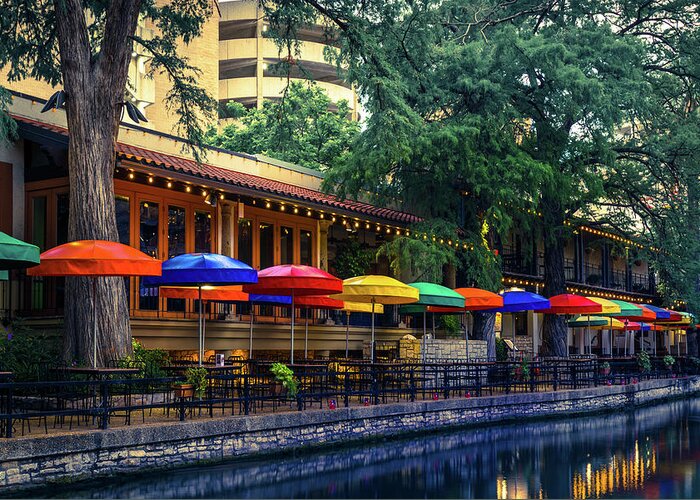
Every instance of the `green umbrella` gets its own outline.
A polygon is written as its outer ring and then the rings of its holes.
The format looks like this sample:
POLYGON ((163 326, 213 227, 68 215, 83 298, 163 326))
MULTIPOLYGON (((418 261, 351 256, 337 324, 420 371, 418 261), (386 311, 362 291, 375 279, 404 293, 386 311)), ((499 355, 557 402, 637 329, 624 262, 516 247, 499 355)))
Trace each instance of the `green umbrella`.
POLYGON ((620 316, 642 316, 642 309, 635 305, 625 301, 617 300, 610 300, 614 303, 620 307, 621 311, 618 313, 610 313, 606 315, 617 317, 620 316))
POLYGON ((606 326, 609 322, 607 318, 603 318, 598 316, 586 316, 578 315, 573 318, 567 322, 568 326, 572 328, 576 328, 598 326, 606 326))
MULTIPOLYGON (((426 313, 428 306, 464 308, 465 304, 465 297, 451 289, 444 286, 433 283, 421 282, 415 282, 408 285, 419 290, 419 300, 409 305, 402 306, 399 311, 405 314, 418 313, 423 312, 423 339, 426 335, 426 313)), ((425 349, 423 349, 423 356, 425 356, 425 349)))
POLYGON ((30 267, 40 264, 40 251, 38 247, 14 238, 0 231, 0 270, 18 269, 30 267))

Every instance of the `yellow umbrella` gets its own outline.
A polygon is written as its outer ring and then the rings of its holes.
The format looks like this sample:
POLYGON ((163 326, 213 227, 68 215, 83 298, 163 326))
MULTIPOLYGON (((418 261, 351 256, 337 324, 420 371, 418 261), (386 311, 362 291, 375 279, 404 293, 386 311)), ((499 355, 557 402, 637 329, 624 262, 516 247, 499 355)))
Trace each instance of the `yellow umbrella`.
MULTIPOLYGON (((619 305, 612 301, 604 298, 588 296, 586 298, 602 306, 602 311, 596 314, 604 316, 607 315, 619 314, 621 313, 621 309, 619 305)), ((613 333, 610 329, 609 336, 610 355, 612 355, 613 333)), ((598 328, 599 330, 608 329, 607 327, 605 328, 598 328)), ((602 343, 602 337, 601 340, 602 343)))
POLYGON ((602 298, 590 296, 586 298, 602 306, 602 310, 600 313, 596 313, 598 316, 603 315, 620 313, 621 309, 619 305, 609 300, 602 298))
POLYGON ((366 275, 346 279, 343 283, 343 293, 330 296, 333 298, 345 301, 368 303, 372 305, 371 342, 371 361, 374 362, 375 312, 375 304, 396 305, 413 303, 419 300, 419 290, 387 276, 375 275, 366 275))
MULTIPOLYGON (((344 306, 341 310, 346 312, 346 347, 345 354, 346 360, 349 356, 349 324, 350 314, 354 312, 355 313, 361 312, 370 313, 372 312, 373 304, 369 303, 355 302, 344 301, 344 306)), ((384 308, 382 304, 374 304, 375 312, 381 314, 384 312, 384 308)))

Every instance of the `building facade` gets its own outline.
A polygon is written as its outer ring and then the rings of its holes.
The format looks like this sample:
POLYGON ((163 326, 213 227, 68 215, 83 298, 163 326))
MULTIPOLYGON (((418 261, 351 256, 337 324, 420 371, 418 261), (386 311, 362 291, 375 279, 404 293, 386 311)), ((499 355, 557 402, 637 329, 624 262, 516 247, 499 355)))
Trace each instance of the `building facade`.
MULTIPOLYGON (((173 120, 162 101, 169 84, 163 75, 148 79, 148 55, 135 48, 130 68, 130 84, 127 97, 144 112, 149 122, 138 125, 123 121, 115 156, 115 197, 120 241, 162 260, 187 252, 217 252, 237 258, 258 269, 288 263, 312 265, 335 272, 335 261, 350 239, 371 250, 397 235, 410 234, 410 226, 421 219, 396 207, 375 206, 362 201, 342 200, 321 191, 322 173, 268 158, 211 148, 202 164, 183 153, 183 140, 173 134, 173 120)), ((11 111, 19 126, 19 138, 12 144, 0 146, 0 230, 46 249, 67 241, 68 205, 67 146, 69 135, 63 110, 40 114, 41 106, 56 89, 35 81, 3 82, 14 95, 11 111)), ((267 72, 281 56, 273 42, 265 37, 266 25, 256 2, 243 0, 214 4, 214 17, 208 21, 202 37, 185 48, 202 67, 201 83, 222 103, 232 99, 247 106, 261 106, 262 100, 279 97, 286 80, 267 72)), ((656 301, 654 274, 642 257, 634 258, 639 245, 589 225, 582 226, 566 248, 566 269, 571 292, 642 302, 656 301)), ((130 278, 128 288, 133 335, 149 347, 164 348, 181 354, 197 351, 195 301, 159 298, 156 291, 143 287, 137 278, 130 278)), ((63 279, 26 277, 22 272, 13 272, 9 282, 0 282, 0 317, 29 317, 37 327, 56 328, 63 314, 63 279)), ((207 304, 207 355, 217 352, 247 356, 251 311, 248 304, 207 304)), ((543 279, 542 245, 531 235, 515 232, 498 247, 503 262, 504 286, 517 286, 542 292, 543 279)), ((321 26, 300 33, 302 44, 301 60, 333 100, 348 99, 357 118, 357 97, 322 56, 327 43, 321 26)), ((256 355, 274 355, 288 350, 290 313, 286 307, 254 306, 256 355)), ((316 312, 310 322, 308 347, 313 356, 345 351, 345 315, 316 312)), ((541 316, 525 313, 502 323, 502 336, 514 335, 520 349, 537 354, 540 344, 541 316)), ((378 339, 395 342, 408 333, 418 334, 417 324, 390 306, 378 320, 378 339)), ((350 340, 352 352, 361 353, 368 332, 369 316, 360 314, 351 316, 350 340)), ((369 272, 389 275, 388 261, 379 259, 369 272)), ((572 353, 580 348, 571 337, 572 353)), ((302 323, 307 311, 296 311, 302 323)), ((303 353, 302 341, 295 348, 303 353)), ((467 251, 455 244, 455 251, 467 251)))

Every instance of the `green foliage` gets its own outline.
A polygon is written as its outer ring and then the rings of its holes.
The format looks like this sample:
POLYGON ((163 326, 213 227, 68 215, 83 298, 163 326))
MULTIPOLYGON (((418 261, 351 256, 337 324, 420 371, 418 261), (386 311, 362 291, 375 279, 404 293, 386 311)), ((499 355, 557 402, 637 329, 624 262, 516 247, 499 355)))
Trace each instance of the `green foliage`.
POLYGON ((651 361, 649 355, 645 351, 641 351, 636 355, 637 364, 639 368, 642 373, 648 373, 651 369, 651 361))
POLYGON ((439 236, 433 241, 431 235, 436 234, 453 235, 456 226, 438 221, 430 221, 414 225, 411 232, 413 236, 398 236, 382 244, 377 251, 377 257, 384 256, 388 258, 391 271, 397 277, 406 274, 412 277, 414 281, 422 281, 438 283, 442 281, 443 267, 449 264, 457 264, 457 259, 453 248, 445 244, 450 236, 445 236, 441 244, 439 236))
POLYGON ((367 246, 362 244, 355 238, 348 238, 338 242, 336 246, 336 252, 334 260, 333 258, 334 275, 342 279, 346 279, 352 277, 366 274, 375 259, 375 251, 367 246))
POLYGON ((673 356, 669 355, 665 355, 663 358, 664 365, 665 365, 667 369, 671 369, 674 364, 675 364, 676 360, 673 356))
POLYGON ((513 375, 520 380, 526 382, 530 381, 530 377, 531 375, 529 363, 525 360, 522 360, 522 362, 514 368, 512 375, 513 375))
POLYGON ((185 373, 186 381, 185 383, 193 385, 194 389, 194 395, 201 399, 206 392, 208 385, 208 375, 207 370, 203 367, 192 367, 187 369, 185 373))
POLYGON ((291 82, 281 102, 265 101, 262 108, 244 111, 240 105, 228 103, 226 107, 226 116, 240 118, 240 122, 227 125, 220 134, 210 129, 207 139, 210 144, 232 150, 254 154, 261 154, 318 170, 322 170, 339 165, 344 161, 359 131, 359 124, 349 119, 350 109, 346 101, 333 103, 322 88, 316 85, 300 82, 291 82), (338 110, 332 110, 331 106, 336 106, 338 110))
POLYGON ((440 327, 444 329, 447 337, 455 338, 459 338, 463 336, 460 319, 458 315, 442 315, 439 321, 440 327))
POLYGON ((42 331, 37 331, 27 326, 23 320, 16 320, 0 338, 0 369, 13 372, 15 381, 35 381, 45 376, 45 369, 52 365, 57 365, 61 359, 60 338, 55 335, 50 335, 42 331))
POLYGON ((119 361, 119 365, 123 367, 136 367, 140 369, 140 376, 144 378, 163 378, 168 374, 162 369, 170 363, 170 358, 167 351, 159 349, 147 349, 136 339, 132 339, 132 344, 133 356, 128 356, 119 361))
POLYGON ((504 340, 504 339, 497 337, 495 338, 496 358, 497 361, 508 361, 508 348, 504 340))
POLYGON ((282 363, 276 362, 270 368, 271 373, 276 377, 274 378, 284 386, 287 390, 287 395, 290 399, 295 398, 298 392, 298 386, 299 382, 297 378, 295 377, 293 372, 289 367, 282 363))

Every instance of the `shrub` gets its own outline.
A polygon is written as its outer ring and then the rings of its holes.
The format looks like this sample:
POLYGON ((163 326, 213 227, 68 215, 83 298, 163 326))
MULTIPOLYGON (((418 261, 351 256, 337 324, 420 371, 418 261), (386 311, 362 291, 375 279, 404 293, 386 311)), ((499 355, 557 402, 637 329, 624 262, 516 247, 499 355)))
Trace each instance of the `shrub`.
POLYGON ((636 359, 637 357, 637 363, 639 368, 642 373, 648 373, 651 369, 651 361, 648 354, 644 351, 642 351, 637 354, 636 359))
POLYGON ((133 356, 128 356, 119 362, 119 367, 138 367, 141 371, 140 375, 144 378, 162 378, 167 375, 163 369, 171 361, 167 351, 159 349, 146 349, 137 339, 132 339, 133 356))
POLYGON ((495 339, 496 361, 508 361, 508 348, 505 342, 502 338, 498 337, 495 339))
POLYGON ((194 389, 194 395, 201 399, 204 395, 206 391, 208 383, 207 376, 207 370, 202 367, 192 367, 187 369, 185 373, 186 381, 185 383, 193 385, 194 389))
POLYGON ((671 369, 673 365, 674 365, 676 361, 674 357, 670 355, 667 355, 663 357, 663 361, 667 369, 671 369))
POLYGON ((60 336, 50 334, 44 331, 37 331, 27 326, 23 320, 18 319, 11 323, 6 333, 0 339, 0 369, 13 372, 15 381, 34 381, 45 377, 47 368, 58 363, 61 359, 60 336))
POLYGON ((440 325, 445 331, 446 337, 456 338, 460 338, 462 332, 461 323, 459 317, 455 315, 442 315, 440 318, 440 325))
POLYGON ((294 375, 292 370, 284 364, 278 362, 271 365, 270 369, 271 373, 276 377, 274 378, 284 386, 287 390, 287 393, 290 398, 296 397, 298 390, 298 381, 294 375))

